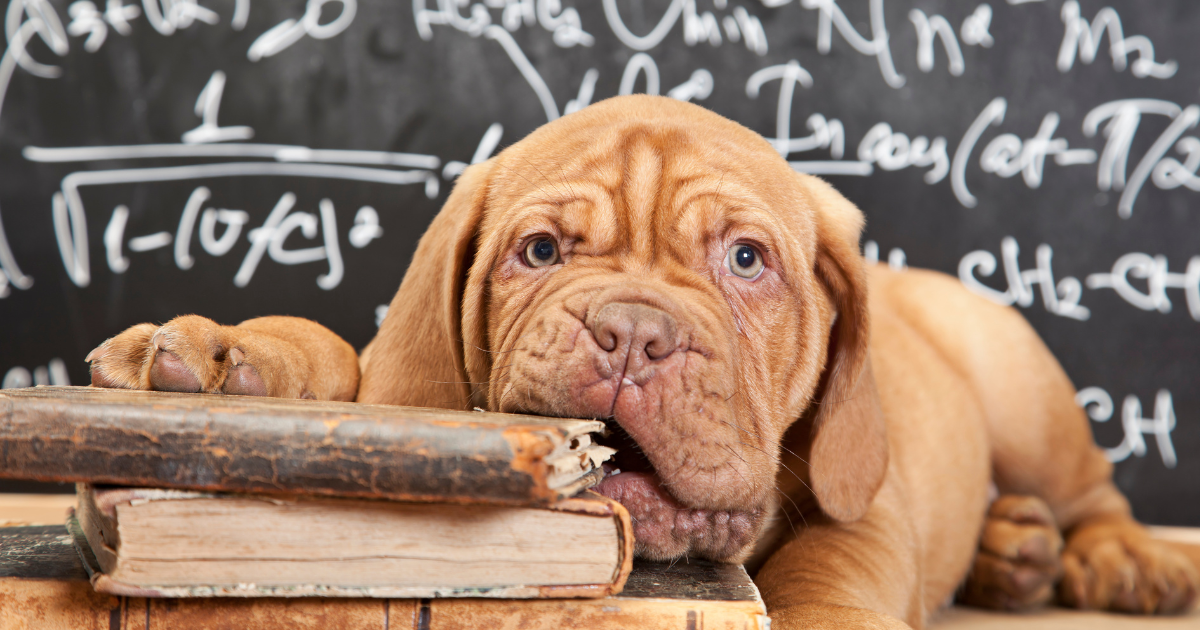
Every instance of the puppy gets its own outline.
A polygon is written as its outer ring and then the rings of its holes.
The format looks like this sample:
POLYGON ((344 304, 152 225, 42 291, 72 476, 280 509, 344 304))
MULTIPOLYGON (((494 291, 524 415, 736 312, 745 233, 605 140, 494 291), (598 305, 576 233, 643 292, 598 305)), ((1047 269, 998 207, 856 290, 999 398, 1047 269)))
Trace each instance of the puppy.
POLYGON ((1186 558, 1151 540, 1111 481, 1111 467, 1096 446, 1067 376, 1020 315, 966 292, 955 279, 933 272, 867 267, 858 250, 863 214, 824 181, 794 172, 758 134, 697 106, 655 96, 613 98, 548 124, 485 163, 467 168, 422 240, 378 334, 357 359, 352 348, 323 327, 295 318, 264 318, 229 327, 190 315, 157 327, 143 324, 107 341, 90 355, 93 384, 110 387, 255 394, 608 419, 621 471, 606 478, 597 489, 627 506, 634 518, 637 553, 652 560, 695 556, 750 565, 777 628, 918 627, 966 581, 962 598, 993 607, 1021 608, 1058 598, 1070 606, 1150 613, 1183 612, 1196 600, 1197 572, 1186 558), (989 483, 999 489, 1000 500, 989 501, 989 483))

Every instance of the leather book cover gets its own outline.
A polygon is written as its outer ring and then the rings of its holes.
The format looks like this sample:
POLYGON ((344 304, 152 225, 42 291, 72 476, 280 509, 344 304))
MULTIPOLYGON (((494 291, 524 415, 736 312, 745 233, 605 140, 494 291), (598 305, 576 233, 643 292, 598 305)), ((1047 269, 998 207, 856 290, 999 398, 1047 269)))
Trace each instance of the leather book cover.
POLYGON ((578 627, 596 630, 680 630, 709 629, 768 630, 770 622, 757 590, 742 567, 695 560, 672 563, 635 562, 622 594, 596 599, 556 599, 506 600, 438 598, 412 599, 320 598, 149 598, 98 593, 92 587, 69 533, 63 526, 0 527, 0 628, 135 630, 187 628, 254 628, 264 630, 305 628, 449 630, 491 628, 561 629, 578 627))
POLYGON ((135 391, 81 387, 38 387, 0 391, 0 478, 224 491, 380 498, 392 500, 544 505, 569 497, 603 478, 601 463, 614 451, 593 442, 592 435, 603 430, 603 422, 480 412, 236 396, 135 391))

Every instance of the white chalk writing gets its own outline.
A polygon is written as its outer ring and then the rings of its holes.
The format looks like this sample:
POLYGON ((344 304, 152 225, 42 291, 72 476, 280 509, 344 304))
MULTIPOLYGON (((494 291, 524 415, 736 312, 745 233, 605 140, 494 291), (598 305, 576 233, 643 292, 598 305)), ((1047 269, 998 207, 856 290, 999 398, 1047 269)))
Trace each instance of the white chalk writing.
POLYGON ((946 139, 938 136, 931 141, 926 136, 918 136, 910 140, 906 134, 894 132, 888 123, 881 122, 872 127, 864 136, 859 145, 857 154, 860 161, 870 164, 874 163, 888 172, 909 167, 933 167, 925 174, 924 179, 929 185, 943 180, 949 171, 950 163, 946 150, 946 139))
MULTIPOLYGON (((1124 437, 1121 443, 1115 447, 1104 449, 1108 459, 1113 462, 1120 462, 1131 456, 1144 457, 1148 451, 1143 435, 1154 435, 1163 464, 1168 468, 1175 468, 1178 462, 1171 435, 1177 424, 1171 393, 1165 389, 1161 389, 1156 393, 1153 418, 1144 418, 1140 399, 1132 394, 1125 396, 1122 407, 1122 428, 1124 437)), ((1113 400, 1104 388, 1088 387, 1076 393, 1076 403, 1085 409, 1089 417, 1096 422, 1106 422, 1112 417, 1114 410, 1113 400)))
MULTIPOLYGON (((907 259, 906 254, 902 248, 893 248, 888 253, 887 262, 889 268, 899 271, 907 268, 907 259)), ((879 262, 879 247, 877 242, 873 240, 867 240, 863 246, 863 253, 864 259, 870 264, 875 264, 879 262)))
POLYGON ((1188 262, 1185 273, 1169 272, 1167 257, 1161 255, 1155 256, 1136 252, 1123 255, 1114 263, 1110 272, 1090 274, 1087 278, 1087 286, 1092 289, 1108 288, 1133 306, 1146 311, 1171 312, 1172 304, 1167 293, 1168 288, 1183 289, 1190 314, 1194 320, 1200 321, 1200 256, 1193 256, 1188 262), (1130 283, 1130 277, 1146 281, 1146 291, 1140 290, 1130 283))
POLYGON ((896 72, 891 55, 888 33, 883 8, 883 0, 870 0, 870 18, 872 38, 868 39, 861 35, 850 22, 837 4, 837 0, 801 0, 801 4, 804 8, 817 10, 819 14, 817 50, 826 55, 832 48, 832 31, 835 26, 839 33, 860 54, 876 57, 884 82, 894 88, 904 87, 905 78, 896 72))
POLYGON ((918 9, 911 9, 909 16, 917 32, 918 40, 918 67, 924 72, 931 72, 934 67, 934 49, 935 37, 940 38, 948 60, 950 74, 957 76, 962 75, 965 69, 965 62, 953 28, 943 16, 939 15, 928 16, 922 11, 918 9))
POLYGON ((23 366, 15 366, 6 371, 0 386, 3 389, 28 387, 38 385, 69 386, 70 382, 65 363, 62 359, 55 357, 49 361, 46 366, 36 366, 32 372, 23 366))
POLYGON ((1073 66, 1076 56, 1085 64, 1090 64, 1095 58, 1099 49, 1102 37, 1106 31, 1109 38, 1109 50, 1114 70, 1121 71, 1126 67, 1128 54, 1137 51, 1138 57, 1131 66, 1133 76, 1140 78, 1150 77, 1164 79, 1174 76, 1179 66, 1175 61, 1159 63, 1154 60, 1154 47, 1149 38, 1140 35, 1124 37, 1120 16, 1111 8, 1106 7, 1097 12, 1091 23, 1081 16, 1077 0, 1069 0, 1062 5, 1061 16, 1065 29, 1057 60, 1057 67, 1062 72, 1069 72, 1073 66))
MULTIPOLYGON (((1091 311, 1079 304, 1084 286, 1076 277, 1066 277, 1055 283, 1052 262, 1053 251, 1048 244, 1038 245, 1036 257, 1036 268, 1021 270, 1018 260, 1020 249, 1015 238, 1005 237, 1001 242, 1001 256, 1007 287, 1003 292, 983 284, 978 277, 991 277, 998 268, 994 254, 985 250, 971 251, 959 261, 958 276, 968 289, 1001 304, 1028 307, 1033 303, 1032 285, 1039 284, 1046 309, 1056 315, 1081 320, 1089 319, 1091 311)), ((1200 254, 1188 260, 1185 273, 1170 272, 1167 257, 1135 252, 1119 256, 1109 272, 1091 273, 1086 279, 1086 289, 1110 289, 1127 302, 1139 309, 1166 314, 1172 312, 1172 304, 1166 289, 1182 289, 1191 319, 1200 321, 1200 254), (1145 283, 1145 290, 1138 288, 1130 279, 1145 283)))
POLYGON ((1020 270, 1018 259, 1020 250, 1015 237, 1005 237, 1001 242, 1001 253, 1005 275, 1008 285, 1007 290, 999 291, 984 284, 976 278, 976 272, 983 277, 990 277, 996 272, 997 264, 995 256, 986 250, 977 250, 969 253, 961 259, 958 269, 959 278, 968 289, 1002 305, 1031 306, 1034 300, 1033 285, 1039 285, 1046 310, 1057 315, 1079 320, 1087 320, 1091 314, 1089 309, 1079 304, 1082 293, 1082 283, 1075 277, 1064 277, 1056 283, 1052 267, 1053 250, 1046 244, 1039 245, 1036 252, 1036 265, 1034 269, 1020 270))
POLYGON ((260 35, 252 44, 247 52, 247 58, 253 62, 276 55, 298 42, 306 36, 319 40, 332 38, 347 29, 353 21, 357 11, 357 0, 308 0, 304 15, 299 19, 287 19, 260 35), (325 5, 336 1, 340 6, 340 12, 332 20, 321 24, 322 11, 325 5))

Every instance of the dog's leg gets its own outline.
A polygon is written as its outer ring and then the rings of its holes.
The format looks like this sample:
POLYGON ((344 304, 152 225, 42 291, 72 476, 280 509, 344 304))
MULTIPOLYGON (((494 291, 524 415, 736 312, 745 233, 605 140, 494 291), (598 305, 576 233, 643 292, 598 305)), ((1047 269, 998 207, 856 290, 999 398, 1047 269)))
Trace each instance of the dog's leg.
POLYGON ((1048 603, 1054 597, 1054 587, 1062 573, 1060 558, 1063 547, 1063 541, 1049 507, 1039 498, 1027 496, 1006 495, 998 498, 990 507, 974 564, 959 597, 962 602, 979 607, 1013 610, 1027 609, 1048 603))
POLYGON ((1047 349, 1015 312, 1009 322, 992 326, 978 356, 986 359, 976 375, 989 417, 994 479, 1001 494, 1032 495, 1044 500, 1064 533, 1063 578, 1057 593, 1064 604, 1079 607, 1143 613, 1178 613, 1195 603, 1200 580, 1188 557, 1151 538, 1146 528, 1134 520, 1128 501, 1112 482, 1112 466, 1094 441, 1087 416, 1074 402, 1075 388, 1047 349))
POLYGON ((357 391, 359 371, 356 353, 351 346, 327 328, 308 320, 292 317, 265 317, 248 320, 236 326, 221 326, 209 319, 193 315, 176 318, 161 326, 141 323, 104 342, 88 355, 93 386, 117 388, 185 392, 200 392, 330 400, 353 400, 357 391))
MULTIPOLYGON (((774 552, 755 576, 775 630, 810 629, 901 629, 920 628, 924 622, 922 578, 915 525, 905 509, 899 482, 891 473, 866 515, 859 521, 838 524, 820 516, 809 516, 810 523, 774 552)), ((802 522, 793 516, 798 529, 802 522)))
MULTIPOLYGON (((1019 421, 1005 422, 1007 437, 992 440, 996 480, 1001 492, 1040 496, 1050 508, 1066 539, 1062 561, 1064 575, 1058 589, 1059 600, 1068 606, 1125 612, 1170 614, 1186 611, 1196 602, 1200 578, 1188 557, 1151 538, 1146 528, 1134 520, 1128 501, 1111 481, 1112 466, 1094 442, 1086 416, 1074 402, 1074 389, 1055 362, 1051 368, 1026 373, 1042 376, 1043 381, 1027 383, 1024 413, 1019 421)), ((1047 352, 1043 357, 1031 357, 1031 363, 1054 361, 1047 352)))

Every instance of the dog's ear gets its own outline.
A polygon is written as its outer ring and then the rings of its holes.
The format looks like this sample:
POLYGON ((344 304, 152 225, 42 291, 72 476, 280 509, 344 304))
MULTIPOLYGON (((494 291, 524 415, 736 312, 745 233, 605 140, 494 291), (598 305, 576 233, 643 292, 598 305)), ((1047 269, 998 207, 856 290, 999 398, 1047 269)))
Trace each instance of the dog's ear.
POLYGON ((836 317, 830 335, 823 391, 814 424, 809 460, 811 485, 821 507, 831 517, 842 522, 856 521, 865 514, 884 480, 889 458, 886 428, 868 356, 870 327, 867 299, 866 269, 858 244, 864 220, 861 212, 828 184, 814 177, 804 177, 806 187, 814 201, 818 236, 815 271, 836 309, 836 317))
MULTIPOLYGON (((469 167, 460 175, 448 199, 419 242, 401 286, 392 301, 376 336, 363 351, 360 358, 361 377, 358 402, 458 409, 466 409, 476 404, 466 368, 464 348, 477 349, 485 343, 471 330, 463 331, 464 288, 474 256, 493 160, 469 167)), ((475 299, 467 308, 478 309, 475 299)))

